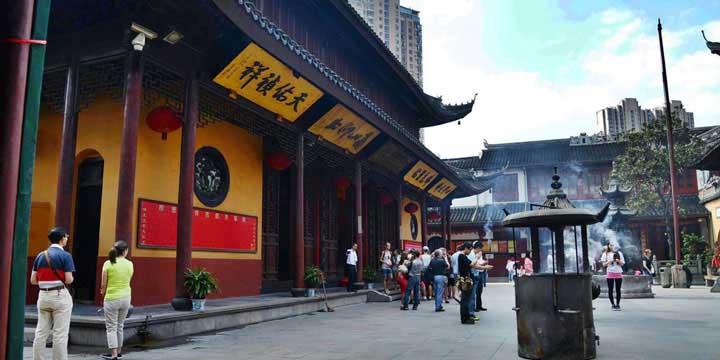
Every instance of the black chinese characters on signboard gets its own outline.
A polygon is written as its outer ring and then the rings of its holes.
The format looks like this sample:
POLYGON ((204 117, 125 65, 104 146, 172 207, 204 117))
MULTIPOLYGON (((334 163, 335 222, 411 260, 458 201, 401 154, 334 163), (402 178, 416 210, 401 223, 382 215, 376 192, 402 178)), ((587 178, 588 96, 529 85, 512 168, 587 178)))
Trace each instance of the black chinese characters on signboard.
POLYGON ((229 184, 230 180, 228 166, 222 154, 217 149, 207 146, 197 150, 195 154, 194 177, 194 191, 199 200, 205 205, 211 207, 219 206, 225 199, 229 190, 229 184))

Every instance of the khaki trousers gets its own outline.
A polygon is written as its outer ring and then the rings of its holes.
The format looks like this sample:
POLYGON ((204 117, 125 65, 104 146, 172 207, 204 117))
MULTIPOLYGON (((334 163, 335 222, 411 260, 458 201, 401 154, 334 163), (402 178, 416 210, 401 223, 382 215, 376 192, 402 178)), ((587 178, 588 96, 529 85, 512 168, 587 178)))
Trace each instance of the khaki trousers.
POLYGON ((104 313, 108 346, 109 349, 121 348, 123 344, 124 336, 123 332, 124 328, 124 322, 127 316, 129 309, 131 300, 130 296, 122 298, 108 301, 104 301, 104 313))
POLYGON ((52 360, 64 360, 68 359, 67 352, 68 337, 73 304, 73 300, 66 288, 60 290, 44 291, 40 289, 37 303, 38 313, 38 319, 33 346, 33 360, 42 360, 46 359, 45 353, 46 341, 52 333, 53 344, 52 355, 52 360))

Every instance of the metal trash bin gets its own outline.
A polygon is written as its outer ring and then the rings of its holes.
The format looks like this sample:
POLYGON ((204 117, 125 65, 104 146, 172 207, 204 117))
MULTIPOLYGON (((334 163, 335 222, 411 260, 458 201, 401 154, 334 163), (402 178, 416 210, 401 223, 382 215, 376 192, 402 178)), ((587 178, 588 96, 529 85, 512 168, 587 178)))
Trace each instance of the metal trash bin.
POLYGON ((661 267, 660 270, 660 282, 662 287, 665 288, 670 288, 672 284, 672 280, 671 275, 670 268, 665 267, 661 267))

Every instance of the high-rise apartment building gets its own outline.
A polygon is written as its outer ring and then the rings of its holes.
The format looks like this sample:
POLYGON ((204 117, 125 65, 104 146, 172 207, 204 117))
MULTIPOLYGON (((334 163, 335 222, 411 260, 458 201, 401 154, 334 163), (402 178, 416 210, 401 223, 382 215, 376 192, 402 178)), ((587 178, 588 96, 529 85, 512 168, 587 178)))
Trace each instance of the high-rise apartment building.
POLYGON ((398 5, 400 0, 348 0, 349 4, 355 9, 395 56, 404 66, 417 82, 422 86, 422 29, 418 11, 398 5))
MULTIPOLYGON (((598 131, 609 138, 613 139, 626 133, 641 130, 649 123, 663 118, 664 114, 664 107, 657 107, 653 109, 642 109, 636 98, 623 98, 617 106, 605 108, 596 112, 596 123, 598 131)), ((676 100, 672 100, 671 105, 673 113, 688 127, 694 127, 694 113, 686 111, 681 101, 676 100)))

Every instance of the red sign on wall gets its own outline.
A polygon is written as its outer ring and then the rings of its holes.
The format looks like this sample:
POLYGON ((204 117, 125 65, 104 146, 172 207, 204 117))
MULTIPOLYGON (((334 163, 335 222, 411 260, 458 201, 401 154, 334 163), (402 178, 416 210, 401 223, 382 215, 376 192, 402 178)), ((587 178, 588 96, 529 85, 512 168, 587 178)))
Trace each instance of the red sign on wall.
MULTIPOLYGON (((194 208, 192 227, 192 250, 226 251, 231 252, 257 252, 257 217, 210 210, 206 209, 194 208)), ((152 248, 175 249, 177 239, 177 205, 150 200, 140 199, 139 206, 137 238, 139 248, 152 248)))
POLYGON ((422 246, 421 242, 414 241, 410 240, 403 240, 403 250, 407 251, 408 250, 414 249, 420 251, 421 251, 422 246))

